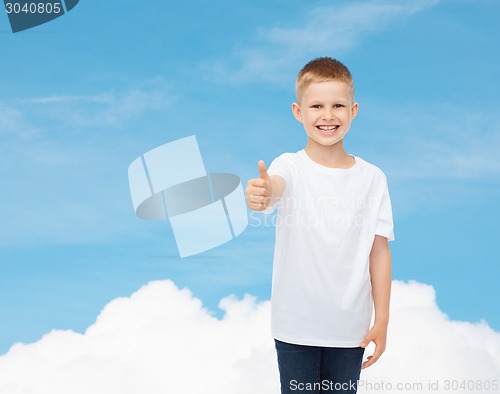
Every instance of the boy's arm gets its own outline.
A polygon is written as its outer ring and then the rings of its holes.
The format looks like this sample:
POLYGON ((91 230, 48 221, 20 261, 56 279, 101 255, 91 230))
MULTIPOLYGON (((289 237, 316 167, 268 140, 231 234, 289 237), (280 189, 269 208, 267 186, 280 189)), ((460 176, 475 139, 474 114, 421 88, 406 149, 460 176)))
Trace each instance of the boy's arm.
POLYGON ((374 324, 360 346, 364 348, 372 341, 377 345, 374 352, 362 365, 362 370, 376 362, 385 350, 386 346, 387 330, 389 319, 389 311, 392 275, 392 260, 387 238, 376 234, 370 254, 370 272, 375 313, 375 319, 374 324))
POLYGON ((274 203, 283 195, 283 191, 285 187, 285 180, 279 175, 270 176, 268 175, 265 164, 262 160, 258 162, 258 167, 260 174, 259 178, 250 179, 247 184, 246 195, 247 204, 249 208, 258 211, 262 211, 274 203))

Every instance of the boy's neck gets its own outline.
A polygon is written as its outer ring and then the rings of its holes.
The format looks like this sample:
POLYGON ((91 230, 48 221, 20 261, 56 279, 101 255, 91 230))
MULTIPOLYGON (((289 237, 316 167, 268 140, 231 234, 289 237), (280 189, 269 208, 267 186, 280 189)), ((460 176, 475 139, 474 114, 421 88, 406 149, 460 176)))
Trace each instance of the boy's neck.
POLYGON ((311 159, 321 165, 332 168, 339 168, 346 169, 351 167, 356 163, 353 157, 345 152, 343 143, 343 139, 337 142, 336 144, 328 146, 321 145, 314 141, 308 138, 308 143, 304 149, 305 151, 311 159))

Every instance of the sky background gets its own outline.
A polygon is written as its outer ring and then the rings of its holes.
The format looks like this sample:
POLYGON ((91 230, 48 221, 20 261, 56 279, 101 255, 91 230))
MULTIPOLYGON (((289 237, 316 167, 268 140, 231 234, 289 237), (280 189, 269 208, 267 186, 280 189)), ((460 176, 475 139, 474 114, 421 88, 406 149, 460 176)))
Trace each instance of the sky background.
POLYGON ((263 302, 270 298, 274 229, 260 214, 249 213, 249 228, 235 240, 210 251, 180 260, 168 222, 141 221, 134 214, 128 187, 127 167, 137 156, 160 145, 195 134, 208 172, 230 172, 239 175, 244 185, 248 179, 258 176, 257 163, 261 158, 268 163, 283 152, 294 152, 305 147, 305 132, 291 114, 296 74, 306 62, 317 56, 332 56, 344 62, 353 74, 360 111, 345 139, 345 150, 379 166, 387 174, 395 221, 395 241, 391 243, 394 279, 428 284, 434 288, 437 306, 449 319, 476 323, 484 320, 494 331, 500 331, 499 299, 500 179, 499 63, 500 3, 496 0, 319 1, 183 2, 112 0, 99 2, 82 0, 70 13, 38 28, 12 34, 6 13, 0 12, 0 219, 0 354, 6 353, 13 344, 34 342, 55 328, 84 332, 111 300, 129 296, 150 281, 170 279, 180 288, 188 288, 214 317, 224 316, 218 301, 232 294, 241 299, 247 292, 263 302))

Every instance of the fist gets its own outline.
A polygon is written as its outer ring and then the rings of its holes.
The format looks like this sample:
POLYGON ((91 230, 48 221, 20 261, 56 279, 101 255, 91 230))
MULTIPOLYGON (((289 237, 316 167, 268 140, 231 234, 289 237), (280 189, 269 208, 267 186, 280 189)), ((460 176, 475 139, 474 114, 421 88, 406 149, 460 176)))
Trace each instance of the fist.
POLYGON ((260 174, 259 178, 250 179, 247 184, 246 193, 246 199, 248 207, 253 210, 258 211, 262 211, 268 207, 271 201, 272 195, 272 183, 269 175, 267 172, 266 166, 263 160, 258 161, 258 167, 260 174))

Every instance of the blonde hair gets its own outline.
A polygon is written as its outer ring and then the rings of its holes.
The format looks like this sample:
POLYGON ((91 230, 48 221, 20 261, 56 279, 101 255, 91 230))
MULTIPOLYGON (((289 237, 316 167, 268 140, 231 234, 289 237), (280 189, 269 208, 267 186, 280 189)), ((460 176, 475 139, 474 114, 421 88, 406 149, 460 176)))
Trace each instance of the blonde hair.
POLYGON ((352 91, 352 96, 354 101, 354 86, 352 76, 348 68, 338 60, 327 57, 322 57, 311 60, 300 70, 296 80, 296 97, 298 102, 299 102, 303 91, 312 83, 335 81, 340 81, 348 84, 352 91))

